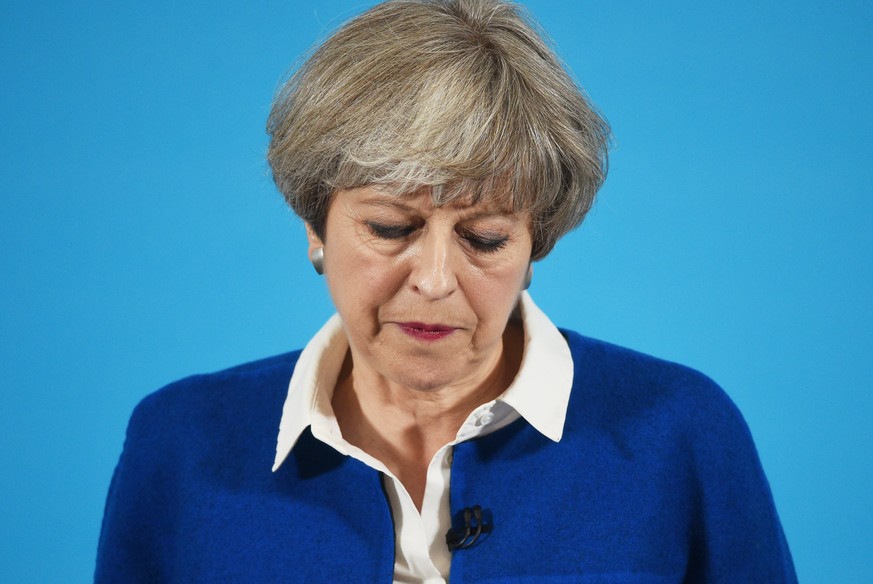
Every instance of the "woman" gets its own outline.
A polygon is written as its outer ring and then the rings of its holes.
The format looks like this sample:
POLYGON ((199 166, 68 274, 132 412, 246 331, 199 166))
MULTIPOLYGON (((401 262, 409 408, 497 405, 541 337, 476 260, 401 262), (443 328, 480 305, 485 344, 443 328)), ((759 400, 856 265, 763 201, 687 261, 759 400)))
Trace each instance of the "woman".
POLYGON ((180 381, 145 399, 135 411, 108 499, 98 557, 97 580, 104 582, 523 582, 794 582, 796 578, 773 503, 747 429, 733 405, 711 381, 691 370, 557 329, 526 294, 532 262, 546 256, 560 237, 581 222, 605 176, 607 128, 520 9, 496 0, 385 2, 351 21, 325 42, 280 91, 269 120, 269 160, 279 189, 306 224, 311 262, 324 276, 338 312, 302 351, 180 381))

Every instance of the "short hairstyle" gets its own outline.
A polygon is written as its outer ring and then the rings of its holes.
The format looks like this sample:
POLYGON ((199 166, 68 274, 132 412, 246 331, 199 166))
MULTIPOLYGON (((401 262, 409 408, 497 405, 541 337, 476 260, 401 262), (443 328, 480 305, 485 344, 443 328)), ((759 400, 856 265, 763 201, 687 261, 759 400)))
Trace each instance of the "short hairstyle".
POLYGON ((391 0, 377 5, 348 22, 322 43, 278 91, 266 126, 270 139, 268 158, 277 187, 295 212, 322 237, 331 196, 336 190, 376 184, 400 195, 429 188, 435 206, 468 196, 474 203, 486 199, 509 210, 530 212, 533 260, 546 256, 559 238, 582 222, 606 174, 609 128, 550 48, 541 29, 520 6, 500 0, 391 0))

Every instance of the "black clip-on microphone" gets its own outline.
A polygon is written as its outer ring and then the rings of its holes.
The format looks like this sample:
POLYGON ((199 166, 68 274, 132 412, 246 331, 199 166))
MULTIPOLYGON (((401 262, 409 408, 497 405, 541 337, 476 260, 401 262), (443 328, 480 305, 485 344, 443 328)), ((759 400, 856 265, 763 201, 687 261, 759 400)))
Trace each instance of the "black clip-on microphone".
POLYGON ((459 549, 465 549, 473 545, 478 539, 483 531, 483 516, 481 507, 476 505, 471 508, 467 507, 462 510, 464 525, 463 529, 458 529, 450 528, 446 534, 446 541, 449 551, 453 551, 459 549))

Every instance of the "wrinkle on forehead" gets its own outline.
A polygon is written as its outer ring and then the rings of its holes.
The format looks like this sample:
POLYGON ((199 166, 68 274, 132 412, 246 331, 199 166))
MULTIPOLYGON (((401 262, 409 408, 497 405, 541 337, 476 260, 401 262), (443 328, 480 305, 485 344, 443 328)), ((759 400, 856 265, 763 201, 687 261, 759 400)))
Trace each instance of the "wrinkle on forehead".
POLYGON ((414 185, 399 183, 376 183, 365 185, 387 195, 404 199, 428 196, 435 208, 456 204, 460 207, 469 207, 480 204, 486 208, 508 213, 531 210, 525 202, 527 198, 520 192, 513 191, 509 180, 498 176, 493 176, 483 179, 458 179, 442 184, 426 184, 414 185))
POLYGON ((452 211, 465 220, 491 217, 520 218, 529 223, 529 214, 513 210, 492 199, 476 201, 472 196, 460 197, 438 204, 434 202, 430 187, 422 187, 414 191, 401 193, 396 193, 377 185, 348 190, 367 191, 361 195, 357 203, 371 207, 394 209, 409 213, 426 214, 438 209, 444 209, 452 211))

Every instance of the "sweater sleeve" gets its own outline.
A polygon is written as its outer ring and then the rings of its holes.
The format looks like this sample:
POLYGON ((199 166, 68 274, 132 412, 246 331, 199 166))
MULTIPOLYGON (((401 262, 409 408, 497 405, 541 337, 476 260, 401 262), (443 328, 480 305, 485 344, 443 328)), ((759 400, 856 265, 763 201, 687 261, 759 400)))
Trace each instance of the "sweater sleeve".
POLYGON ((697 498, 691 555, 686 582, 706 584, 734 584, 738 582, 769 584, 796 583, 797 579, 786 540, 775 507, 771 492, 747 425, 736 407, 719 387, 707 380, 702 394, 709 396, 695 404, 692 415, 689 450, 693 453, 694 476, 697 483, 697 498))

